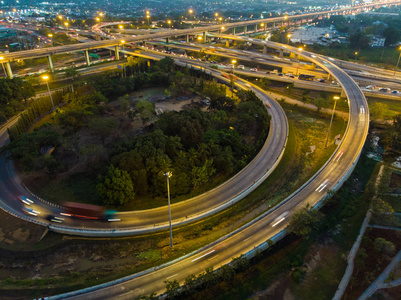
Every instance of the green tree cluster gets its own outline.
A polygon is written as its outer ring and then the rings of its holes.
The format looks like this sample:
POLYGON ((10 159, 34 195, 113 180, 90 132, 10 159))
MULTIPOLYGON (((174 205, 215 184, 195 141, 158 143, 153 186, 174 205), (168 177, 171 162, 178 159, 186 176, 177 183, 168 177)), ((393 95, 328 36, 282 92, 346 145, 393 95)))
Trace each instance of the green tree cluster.
POLYGON ((23 106, 23 101, 26 103, 29 98, 35 96, 35 92, 32 85, 29 81, 25 81, 18 77, 11 78, 13 79, 7 78, 0 79, 0 123, 4 122, 16 113, 16 111, 21 110, 23 106))

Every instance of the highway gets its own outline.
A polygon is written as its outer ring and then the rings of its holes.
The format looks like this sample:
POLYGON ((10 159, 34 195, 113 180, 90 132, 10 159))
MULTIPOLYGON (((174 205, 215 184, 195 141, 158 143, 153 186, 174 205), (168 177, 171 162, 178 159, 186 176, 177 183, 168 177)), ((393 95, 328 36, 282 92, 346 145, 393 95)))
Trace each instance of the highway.
MULTIPOLYGON (((211 214, 222 210, 234 204, 260 185, 275 168, 283 154, 288 134, 288 124, 285 114, 280 105, 268 98, 264 92, 256 91, 258 96, 269 106, 268 110, 272 117, 268 138, 259 153, 243 170, 221 185, 203 194, 188 200, 172 205, 172 214, 173 226, 198 220, 211 214)), ((116 236, 115 229, 127 229, 122 235, 130 235, 167 228, 168 222, 168 207, 165 206, 153 209, 119 213, 117 217, 122 221, 110 223, 98 221, 74 220, 67 218, 62 225, 51 225, 52 230, 62 232, 67 228, 79 230, 71 234, 80 234, 80 230, 84 226, 86 230, 93 229, 103 229, 111 236, 116 236)), ((13 213, 21 215, 23 204, 16 198, 20 195, 30 196, 14 178, 18 178, 11 162, 7 162, 0 169, 0 184, 4 185, 0 190, 0 198, 2 205, 6 205, 13 210, 13 213)), ((61 213, 62 209, 45 202, 35 201, 34 208, 42 213, 38 217, 30 217, 31 220, 38 220, 47 223, 46 218, 49 214, 55 215, 61 213)), ((210 72, 227 82, 227 79, 221 76, 219 71, 211 70, 210 72)), ((6 140, 7 133, 5 129, 1 132, 0 139, 6 140)), ((181 63, 178 59, 175 63, 180 63, 184 66, 188 64, 187 60, 181 63)), ((104 231, 98 234, 104 235, 104 231)))
MULTIPOLYGON (((167 265, 148 270, 140 274, 130 276, 117 282, 113 282, 94 288, 75 292, 75 294, 67 294, 60 296, 72 299, 114 299, 118 297, 122 299, 132 299, 141 295, 148 295, 153 292, 162 293, 165 289, 164 280, 178 280, 181 284, 189 274, 198 274, 209 267, 216 268, 230 262, 232 258, 245 254, 251 256, 255 254, 255 247, 266 249, 268 239, 276 240, 281 237, 281 233, 289 223, 292 214, 295 210, 308 204, 315 206, 326 194, 330 190, 339 188, 352 171, 358 160, 368 132, 369 122, 369 109, 365 97, 357 85, 346 73, 330 62, 305 52, 301 54, 311 59, 333 75, 341 84, 347 95, 350 108, 350 117, 346 132, 341 143, 328 161, 311 179, 279 205, 256 219, 223 238, 200 250, 179 259, 167 265)), ((56 296, 49 299, 58 299, 56 296)))
MULTIPOLYGON (((193 34, 197 32, 220 31, 223 25, 225 29, 236 27, 248 26, 263 23, 283 22, 288 20, 306 18, 328 14, 332 15, 346 11, 350 11, 354 10, 359 11, 366 8, 382 5, 400 4, 400 1, 390 1, 392 2, 366 4, 334 10, 311 13, 300 15, 276 17, 274 18, 261 19, 232 23, 227 23, 196 28, 176 30, 172 33, 171 31, 164 32, 160 32, 153 34, 147 34, 140 36, 125 38, 124 39, 126 43, 144 41, 156 38, 167 38, 173 36, 181 36, 193 34)), ((29 59, 64 53, 75 51, 80 51, 113 46, 117 46, 121 44, 122 39, 112 39, 114 40, 95 41, 89 44, 76 44, 40 49, 21 51, 4 54, 4 63, 21 59, 29 59)))

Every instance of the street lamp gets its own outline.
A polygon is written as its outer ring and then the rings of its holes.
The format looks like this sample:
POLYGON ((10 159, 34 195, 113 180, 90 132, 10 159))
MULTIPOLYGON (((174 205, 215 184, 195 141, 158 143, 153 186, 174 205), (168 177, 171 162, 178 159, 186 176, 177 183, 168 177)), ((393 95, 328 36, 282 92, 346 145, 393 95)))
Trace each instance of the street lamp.
POLYGON ((149 23, 150 15, 148 14, 147 13, 146 17, 148 21, 148 26, 149 28, 149 23))
POLYGON ((54 105, 52 97, 49 86, 48 82, 49 76, 45 75, 42 77, 43 81, 44 79, 47 85, 49 96, 50 97, 53 109, 54 111, 54 105))
POLYGON ((122 50, 124 50, 124 46, 125 40, 121 40, 122 48, 122 50))
POLYGON ((401 45, 398 50, 400 50, 400 54, 397 62, 396 68, 394 72, 394 77, 396 73, 396 71, 397 69, 400 61, 401 55, 401 45))
POLYGON ((170 198, 169 180, 170 177, 172 177, 172 173, 170 172, 166 172, 165 174, 167 182, 167 186, 168 200, 168 204, 169 218, 170 236, 170 243, 171 249, 173 246, 173 239, 172 232, 171 215, 170 198))
POLYGON ((357 58, 358 52, 353 53, 355 54, 355 62, 357 58))
POLYGON ((215 16, 215 17, 219 17, 217 16, 219 15, 216 11, 215 16))
POLYGON ((169 30, 171 27, 171 20, 167 20, 168 26, 169 24, 169 30))
POLYGON ((99 22, 100 20, 100 18, 98 17, 96 17, 96 21, 99 22))
POLYGON ((51 40, 51 46, 53 46, 53 38, 52 40, 53 34, 49 33, 51 34, 48 34, 48 36, 51 40))
POLYGON ((67 30, 68 33, 68 28, 69 24, 70 23, 66 22, 64 24, 67 30))
POLYGON ((231 88, 232 96, 234 96, 233 92, 234 88, 234 73, 235 63, 237 62, 234 58, 231 62, 232 66, 232 70, 231 83, 231 88))
POLYGON ((198 38, 196 38, 200 41, 203 39, 202 36, 198 36, 198 38))
POLYGON ((332 123, 334 116, 336 105, 337 100, 341 99, 340 98, 339 96, 335 96, 332 98, 336 101, 334 101, 334 105, 332 114, 330 123, 329 127, 326 141, 325 146, 325 150, 327 147, 329 137, 332 124, 332 123))
POLYGON ((193 9, 189 9, 189 14, 192 14, 193 13, 193 9))
POLYGON ((2 55, 0 58, 1 63, 3 68, 4 76, 7 77, 7 75, 3 62, 4 58, 2 55))
POLYGON ((288 44, 290 44, 290 42, 291 34, 287 34, 288 44))

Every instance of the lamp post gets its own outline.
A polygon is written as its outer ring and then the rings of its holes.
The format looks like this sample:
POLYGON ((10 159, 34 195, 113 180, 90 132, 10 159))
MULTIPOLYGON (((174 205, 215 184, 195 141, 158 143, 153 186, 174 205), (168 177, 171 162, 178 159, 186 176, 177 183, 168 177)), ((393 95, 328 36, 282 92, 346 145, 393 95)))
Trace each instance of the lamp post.
POLYGON ((1 63, 3 68, 4 76, 7 77, 7 74, 5 69, 4 64, 3 62, 4 58, 2 55, 0 58, 1 63))
POLYGON ((53 38, 52 40, 53 34, 49 33, 51 34, 48 34, 49 39, 50 37, 51 43, 52 48, 53 46, 53 38))
POLYGON ((168 26, 169 24, 169 30, 171 27, 171 20, 167 20, 168 26))
POLYGON ((68 28, 69 24, 70 23, 66 22, 64 24, 67 30, 68 33, 68 28))
POLYGON ((290 43, 291 34, 287 34, 287 39, 289 45, 290 43))
POLYGON ((167 186, 168 200, 168 204, 169 218, 170 236, 170 243, 171 249, 173 246, 173 238, 172 233, 171 216, 170 198, 169 180, 170 177, 172 177, 172 173, 170 172, 166 172, 165 174, 167 182, 167 186))
POLYGON ((353 53, 355 54, 355 62, 357 59, 358 52, 353 53))
POLYGON ((234 73, 235 63, 238 62, 234 59, 231 61, 232 65, 232 71, 231 82, 231 86, 232 96, 234 96, 233 92, 234 88, 234 73))
POLYGON ((400 61, 401 55, 401 45, 398 50, 400 50, 400 54, 397 62, 396 68, 394 72, 394 77, 396 73, 396 71, 397 69, 400 61))
POLYGON ((332 98, 336 101, 334 101, 334 105, 332 114, 330 123, 329 127, 326 141, 325 146, 325 150, 327 147, 328 141, 333 120, 335 111, 337 100, 341 99, 340 98, 339 96, 335 96, 332 98))
POLYGON ((49 76, 45 75, 41 78, 44 79, 47 85, 49 96, 50 97, 53 109, 54 111, 54 105, 52 97, 49 86, 48 82, 49 76))

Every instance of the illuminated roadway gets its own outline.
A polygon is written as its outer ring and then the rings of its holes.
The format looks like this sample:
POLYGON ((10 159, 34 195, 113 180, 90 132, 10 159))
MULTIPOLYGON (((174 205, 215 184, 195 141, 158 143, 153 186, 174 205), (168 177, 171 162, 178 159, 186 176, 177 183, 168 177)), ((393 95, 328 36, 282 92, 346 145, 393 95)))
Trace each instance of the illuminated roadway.
MULTIPOLYGON (((267 240, 282 232, 288 224, 293 211, 309 203, 314 206, 324 197, 328 190, 339 188, 345 178, 349 176, 356 164, 367 136, 369 123, 369 109, 364 95, 352 79, 344 72, 332 63, 318 57, 312 58, 310 53, 305 52, 301 54, 317 63, 324 69, 332 74, 341 84, 347 95, 350 108, 350 117, 346 133, 341 143, 326 164, 306 183, 300 189, 290 196, 277 207, 266 213, 227 236, 196 252, 177 260, 166 266, 160 266, 153 270, 149 270, 137 275, 133 275, 134 279, 121 280, 91 289, 79 291, 70 299, 114 299, 118 297, 122 299, 132 299, 141 295, 148 295, 153 292, 160 293, 165 291, 165 280, 178 280, 181 284, 189 274, 199 274, 209 267, 216 268, 230 262, 233 258, 246 253, 255 254, 255 246, 260 245, 262 249, 267 247, 267 240)), ((57 297, 50 297, 50 299, 57 299, 57 297)), ((61 297, 69 296, 66 294, 61 297)))
MULTIPOLYGON (((332 15, 343 12, 355 10, 359 10, 376 6, 395 4, 400 4, 400 1, 390 1, 392 2, 375 3, 338 9, 336 10, 324 11, 299 15, 278 17, 231 23, 207 26, 199 28, 195 28, 176 30, 172 33, 171 31, 132 37, 124 38, 125 42, 138 42, 150 39, 159 38, 167 38, 173 36, 177 36, 190 35, 198 32, 219 31, 223 25, 227 29, 235 27, 249 26, 262 23, 285 22, 294 19, 300 19, 329 14, 332 15)), ((95 41, 90 44, 77 44, 46 48, 15 52, 4 54, 4 62, 14 61, 20 59, 26 59, 42 57, 51 55, 83 50, 94 49, 112 46, 117 46, 121 44, 122 39, 118 39, 112 40, 95 41)))
MULTIPOLYGON (((172 205, 172 213, 173 225, 194 221, 220 211, 237 202, 257 187, 274 169, 282 156, 287 139, 288 131, 288 126, 285 114, 280 105, 269 99, 265 93, 257 90, 256 93, 264 103, 270 106, 269 111, 271 118, 269 135, 264 145, 256 157, 242 170, 236 175, 221 185, 203 194, 185 201, 172 205)), ((153 209, 120 213, 116 216, 122 221, 113 223, 66 219, 62 226, 53 224, 50 229, 60 232, 67 232, 71 234, 81 234, 81 231, 66 231, 67 227, 72 230, 84 227, 86 230, 93 229, 104 229, 108 232, 92 232, 92 234, 115 236, 114 228, 127 229, 121 235, 137 234, 166 228, 168 224, 168 207, 165 206, 153 209)), ((22 212, 23 204, 17 199, 18 195, 25 195, 29 196, 20 185, 11 161, 5 162, 3 157, 3 166, 0 170, 0 199, 7 210, 25 218, 22 212)), ((60 207, 54 207, 36 199, 33 208, 42 213, 37 217, 30 217, 30 219, 50 223, 44 219, 50 214, 56 215, 63 211, 60 207)), ((0 138, 6 141, 6 125, 1 132, 0 138)), ((212 70, 211 72, 221 77, 220 72, 212 70)), ((176 61, 184 66, 187 62, 176 61)))

